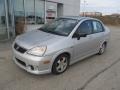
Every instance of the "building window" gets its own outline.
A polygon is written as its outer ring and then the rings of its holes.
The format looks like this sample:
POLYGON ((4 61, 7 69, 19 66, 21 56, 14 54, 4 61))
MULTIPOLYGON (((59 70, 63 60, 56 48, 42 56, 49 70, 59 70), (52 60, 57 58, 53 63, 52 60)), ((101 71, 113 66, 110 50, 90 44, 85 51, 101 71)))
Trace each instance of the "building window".
POLYGON ((34 9, 35 11, 34 6, 34 0, 24 0, 25 4, 24 2, 25 6, 25 11, 26 23, 29 24, 35 24, 35 13, 34 9))
POLYGON ((24 9, 24 1, 22 0, 12 0, 14 7, 14 11, 15 19, 16 23, 19 19, 24 19, 24 14, 25 16, 24 9))
POLYGON ((8 38, 7 31, 6 19, 5 10, 5 1, 4 0, 0 0, 0 41, 8 38))
POLYGON ((24 4, 24 0, 12 0, 13 5, 14 9, 14 17, 15 27, 15 31, 16 35, 18 35, 24 32, 25 20, 25 15, 24 4))
POLYGON ((44 17, 45 19, 44 12, 45 10, 44 9, 45 5, 44 7, 44 1, 40 0, 24 0, 25 2, 25 10, 26 20, 27 24, 43 24, 44 22, 44 17))
POLYGON ((15 17, 15 21, 17 21, 22 18, 23 19, 24 17, 24 19, 27 25, 28 24, 43 24, 45 20, 45 1, 41 0, 12 0, 14 4, 14 11, 15 17))
POLYGON ((43 24, 45 20, 45 2, 41 0, 35 0, 35 15, 36 19, 34 20, 36 20, 36 24, 43 24))

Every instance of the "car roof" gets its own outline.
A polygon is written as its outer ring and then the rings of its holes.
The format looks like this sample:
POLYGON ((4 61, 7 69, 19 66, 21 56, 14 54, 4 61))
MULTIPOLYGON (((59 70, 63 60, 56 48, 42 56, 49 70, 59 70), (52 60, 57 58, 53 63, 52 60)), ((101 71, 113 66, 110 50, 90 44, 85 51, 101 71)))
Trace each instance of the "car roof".
POLYGON ((88 17, 76 16, 64 16, 66 17, 62 17, 60 18, 72 19, 80 20, 87 19, 99 20, 95 18, 88 17))

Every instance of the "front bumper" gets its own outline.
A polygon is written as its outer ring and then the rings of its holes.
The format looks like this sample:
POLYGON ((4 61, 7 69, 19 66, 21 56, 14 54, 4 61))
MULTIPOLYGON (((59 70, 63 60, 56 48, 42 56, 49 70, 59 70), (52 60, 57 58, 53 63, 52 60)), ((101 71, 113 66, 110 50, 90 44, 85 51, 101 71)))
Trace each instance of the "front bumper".
POLYGON ((16 64, 21 68, 25 70, 30 73, 35 74, 37 75, 42 74, 50 73, 51 72, 52 64, 52 55, 41 57, 29 55, 26 53, 22 54, 17 51, 13 48, 13 59, 16 64), (46 61, 51 61, 48 63, 43 63, 46 61))

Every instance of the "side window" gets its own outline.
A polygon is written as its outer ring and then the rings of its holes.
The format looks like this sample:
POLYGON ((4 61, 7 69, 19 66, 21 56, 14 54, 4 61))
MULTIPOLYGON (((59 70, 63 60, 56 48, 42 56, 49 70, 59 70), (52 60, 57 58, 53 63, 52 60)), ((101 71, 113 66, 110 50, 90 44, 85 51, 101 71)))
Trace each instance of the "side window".
POLYGON ((103 27, 101 23, 97 21, 93 21, 93 33, 97 33, 102 32, 104 31, 103 27))
POLYGON ((92 22, 90 20, 86 20, 88 21, 83 21, 85 22, 81 23, 77 30, 77 33, 84 33, 88 34, 88 35, 92 33, 92 22))

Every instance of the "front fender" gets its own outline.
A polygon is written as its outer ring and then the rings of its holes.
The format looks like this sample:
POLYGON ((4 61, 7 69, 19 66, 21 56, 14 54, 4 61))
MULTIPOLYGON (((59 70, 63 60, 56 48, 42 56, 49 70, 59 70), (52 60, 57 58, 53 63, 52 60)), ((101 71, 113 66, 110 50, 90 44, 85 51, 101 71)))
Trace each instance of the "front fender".
POLYGON ((51 68, 56 58, 60 55, 64 53, 69 53, 70 55, 70 62, 72 60, 73 56, 73 48, 71 46, 70 48, 62 49, 54 53, 52 60, 52 63, 51 68))

